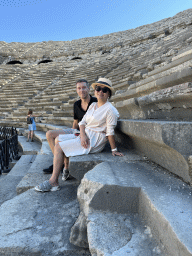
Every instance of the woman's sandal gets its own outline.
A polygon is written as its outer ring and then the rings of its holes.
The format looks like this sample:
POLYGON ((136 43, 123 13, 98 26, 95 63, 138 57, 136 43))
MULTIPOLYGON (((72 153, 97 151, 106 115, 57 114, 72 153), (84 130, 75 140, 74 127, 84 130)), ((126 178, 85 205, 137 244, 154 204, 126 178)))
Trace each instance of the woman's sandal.
POLYGON ((45 181, 39 185, 35 187, 35 190, 39 192, 50 192, 48 191, 54 192, 59 190, 61 188, 58 186, 53 186, 50 184, 48 180, 46 181, 45 181))

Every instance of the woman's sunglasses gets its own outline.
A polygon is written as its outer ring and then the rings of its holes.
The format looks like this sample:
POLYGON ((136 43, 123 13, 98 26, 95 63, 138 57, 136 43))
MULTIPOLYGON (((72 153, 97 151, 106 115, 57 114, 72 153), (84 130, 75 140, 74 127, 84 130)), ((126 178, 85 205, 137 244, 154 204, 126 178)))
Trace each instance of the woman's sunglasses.
POLYGON ((105 87, 95 86, 95 90, 98 92, 102 90, 103 93, 106 93, 111 90, 107 87, 105 87))

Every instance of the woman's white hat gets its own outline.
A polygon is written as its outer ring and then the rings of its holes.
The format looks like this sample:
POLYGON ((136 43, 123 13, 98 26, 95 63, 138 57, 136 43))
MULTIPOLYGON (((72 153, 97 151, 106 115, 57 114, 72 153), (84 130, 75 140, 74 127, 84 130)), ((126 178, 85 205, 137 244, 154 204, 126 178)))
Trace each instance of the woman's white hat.
POLYGON ((105 78, 99 78, 97 82, 96 82, 91 85, 93 88, 94 90, 96 85, 98 86, 102 85, 109 88, 111 91, 111 93, 114 89, 112 87, 112 83, 109 79, 105 78))

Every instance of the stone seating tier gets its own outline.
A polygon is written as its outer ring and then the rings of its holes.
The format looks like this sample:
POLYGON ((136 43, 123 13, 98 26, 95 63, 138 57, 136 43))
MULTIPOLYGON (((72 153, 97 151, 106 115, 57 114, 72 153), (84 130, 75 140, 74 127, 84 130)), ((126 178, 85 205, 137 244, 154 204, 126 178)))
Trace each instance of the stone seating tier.
MULTIPOLYGON (((23 103, 19 102, 17 106, 16 113, 23 113, 23 109, 27 109, 31 107, 38 110, 43 109, 47 115, 47 120, 55 119, 53 111, 57 115, 61 115, 62 110, 67 110, 67 115, 72 110, 73 104, 76 99, 75 89, 67 90, 74 87, 76 79, 84 77, 88 79, 91 83, 98 79, 99 76, 105 76, 111 79, 116 92, 112 98, 112 100, 119 111, 122 118, 131 119, 152 119, 156 122, 154 118, 160 121, 190 121, 190 101, 188 98, 190 87, 186 88, 169 90, 166 89, 180 84, 189 83, 191 79, 191 42, 192 44, 191 24, 192 10, 188 10, 171 18, 135 29, 103 36, 99 37, 76 40, 69 42, 50 42, 34 43, 27 49, 26 45, 19 50, 19 44, 11 44, 3 43, 1 50, 10 55, 11 50, 14 54, 14 58, 22 59, 25 65, 24 71, 21 64, 16 66, 6 65, 8 59, 5 60, 0 73, 6 70, 6 74, 12 73, 15 74, 11 79, 6 81, 1 90, 10 90, 13 85, 16 89, 18 81, 19 87, 27 85, 35 90, 39 90, 35 96, 23 103), (52 62, 44 64, 37 65, 43 58, 45 51, 52 62), (58 93, 63 93, 64 90, 70 98, 62 100, 62 97, 58 97, 58 93), (71 59, 77 56, 83 59, 76 61, 71 59), (175 102, 171 102, 171 93, 173 93, 175 102), (177 99, 176 97, 177 91, 179 94, 177 99), (186 105, 182 104, 186 100, 186 105), (49 101, 47 98, 54 99, 49 101)), ((15 103, 20 96, 16 94, 12 99, 15 103)), ((12 120, 9 115, 5 116, 2 112, 1 116, 12 120)), ((16 116, 19 123, 20 116, 16 116)), ((140 121, 137 125, 143 125, 140 121)))
POLYGON ((122 94, 124 95, 117 95, 113 96, 112 100, 115 102, 121 101, 127 99, 137 97, 146 95, 157 90, 158 90, 170 87, 178 84, 187 82, 191 80, 192 76, 192 68, 190 67, 186 67, 188 68, 183 68, 177 71, 158 79, 157 77, 157 79, 140 86, 137 86, 137 83, 129 87, 127 91, 122 94))
MULTIPOLYGON (((42 194, 34 191, 33 187, 47 179, 51 176, 43 174, 42 168, 49 166, 53 159, 44 132, 37 131, 34 138, 42 144, 26 142, 25 136, 19 136, 19 141, 24 153, 19 161, 5 179, 0 180, 4 186, 0 186, 1 192, 4 196, 0 209, 0 232, 1 236, 0 247, 0 253, 21 255, 24 249, 26 254, 42 254, 53 255, 55 252, 68 255, 90 255, 83 247, 89 247, 91 255, 124 255, 128 254, 153 255, 187 256, 192 255, 191 238, 190 233, 192 224, 190 220, 191 204, 191 188, 159 166, 150 162, 146 158, 129 149, 121 148, 125 156, 121 158, 112 157, 109 147, 106 147, 103 153, 72 157, 70 161, 70 173, 78 180, 72 179, 63 183, 60 175, 59 180, 61 188, 59 192, 42 194), (79 184, 77 180, 81 181, 77 194, 80 207, 80 213, 74 192, 79 184), (54 247, 47 247, 47 240, 52 240, 55 236, 54 247), (58 222, 52 221, 54 215, 62 227, 58 229, 58 222), (62 239, 57 239, 65 234, 64 241, 61 248, 62 239), (51 221, 55 226, 50 230, 51 221), (13 234, 9 230, 20 231, 13 234), (46 222, 42 218, 46 213, 46 222), (70 237, 71 244, 66 242, 70 237), (15 189, 15 192, 11 191, 11 187, 15 189), (34 238, 34 235, 38 235, 38 239, 34 238)), ((66 128, 62 126, 56 127, 49 124, 36 124, 44 130, 66 128)), ((23 129, 18 129, 20 134, 27 134, 23 129)))

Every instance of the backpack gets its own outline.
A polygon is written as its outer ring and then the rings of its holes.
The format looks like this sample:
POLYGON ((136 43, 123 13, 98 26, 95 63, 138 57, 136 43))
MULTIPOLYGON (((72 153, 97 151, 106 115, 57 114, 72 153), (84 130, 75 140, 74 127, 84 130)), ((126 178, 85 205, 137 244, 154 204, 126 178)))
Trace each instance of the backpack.
POLYGON ((27 124, 32 124, 32 120, 30 116, 28 116, 27 119, 27 124))

